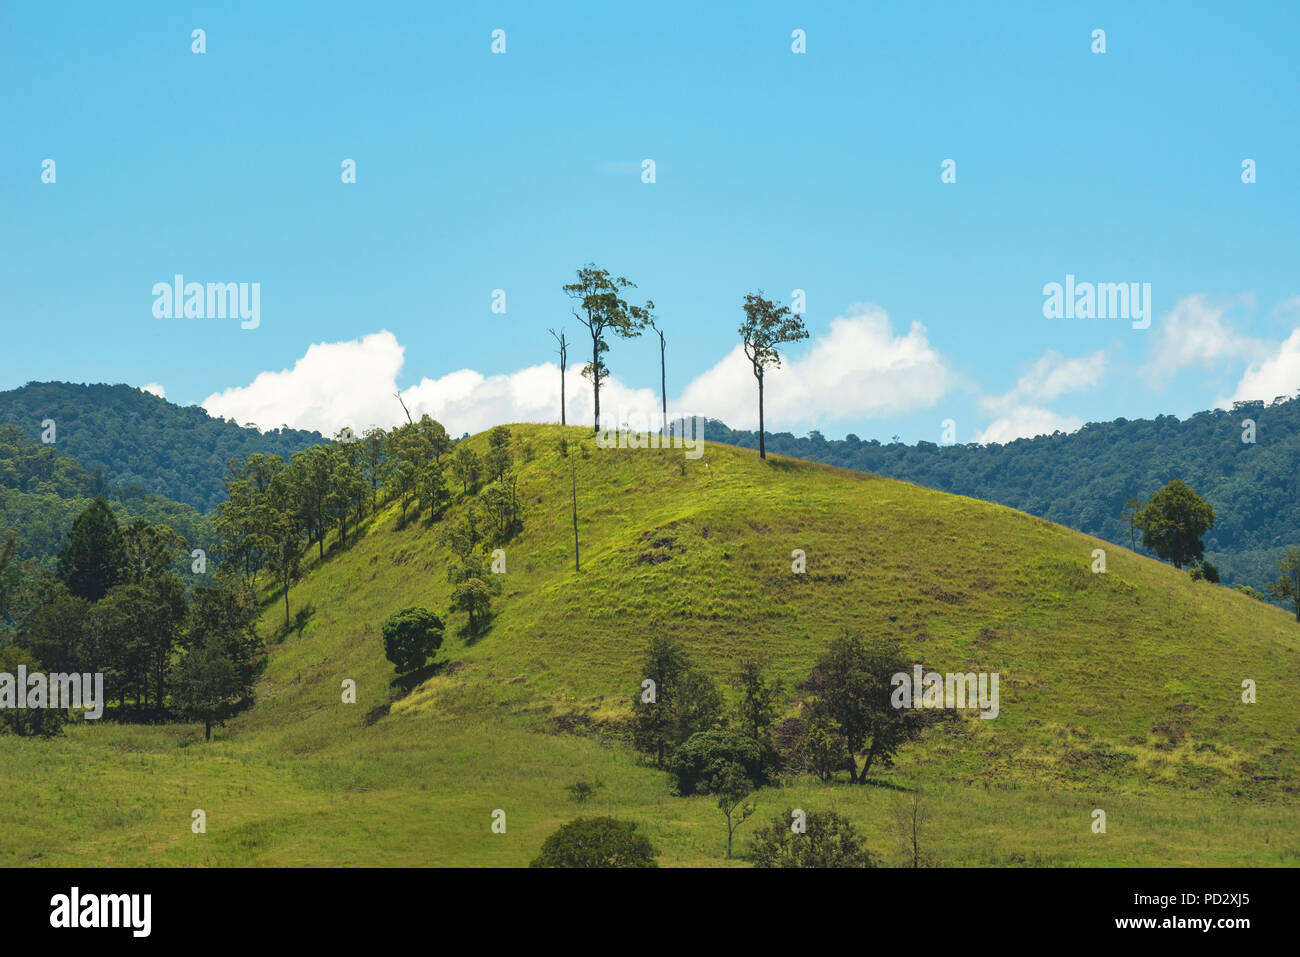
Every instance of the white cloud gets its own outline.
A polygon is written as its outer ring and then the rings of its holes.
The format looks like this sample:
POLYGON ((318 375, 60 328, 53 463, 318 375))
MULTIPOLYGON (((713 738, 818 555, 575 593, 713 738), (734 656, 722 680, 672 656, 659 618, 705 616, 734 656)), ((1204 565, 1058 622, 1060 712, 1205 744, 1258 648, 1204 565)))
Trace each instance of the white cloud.
POLYGON ((1061 415, 1041 405, 1068 393, 1082 391, 1093 387, 1101 381, 1108 360, 1104 349, 1083 357, 1067 359, 1050 349, 1018 380, 1016 386, 1005 395, 980 397, 979 405, 983 414, 998 417, 975 438, 976 443, 1005 443, 1020 438, 1028 438, 1057 431, 1072 432, 1084 425, 1083 421, 1074 416, 1061 415))
POLYGON ((1276 353, 1253 364, 1247 368, 1233 395, 1227 398, 1220 398, 1216 404, 1223 408, 1230 408, 1233 402, 1259 400, 1270 402, 1278 396, 1292 397, 1300 387, 1300 328, 1296 328, 1277 348, 1276 353))
POLYGON ((260 373, 248 386, 231 388, 209 396, 200 404, 212 415, 232 419, 243 424, 254 423, 264 430, 286 424, 294 428, 315 429, 329 436, 347 424, 359 431, 371 425, 390 425, 403 418, 400 407, 394 397, 396 378, 404 360, 404 350, 394 335, 386 330, 351 341, 313 344, 291 369, 260 373))
MULTIPOLYGON (((1222 360, 1258 359, 1265 347, 1260 341, 1239 333, 1225 321, 1223 308, 1210 303, 1204 295, 1198 294, 1180 299, 1171 311, 1159 319, 1150 345, 1151 359, 1137 371, 1153 389, 1161 387, 1181 369, 1193 366, 1207 368, 1222 360)), ((1241 300, 1246 304, 1250 304, 1252 296, 1241 300)))
MULTIPOLYGON (((385 330, 352 341, 313 344, 291 369, 260 373, 250 384, 210 395, 201 403, 208 413, 266 429, 287 425, 331 435, 347 424, 359 432, 371 426, 390 427, 406 420, 396 396, 398 375, 404 362, 404 348, 392 333, 385 330)), ((559 368, 547 362, 509 374, 486 376, 469 369, 454 371, 436 379, 426 378, 401 392, 402 400, 415 418, 427 412, 457 435, 512 421, 559 421, 559 368)), ((589 383, 581 377, 579 368, 570 367, 565 378, 568 421, 585 423, 591 416, 593 400, 589 383)), ((612 376, 602 384, 602 406, 612 412, 622 406, 653 407, 657 401, 651 390, 630 390, 612 376)))
POLYGON ((160 384, 156 382, 151 382, 149 384, 139 387, 141 391, 152 394, 160 398, 166 398, 166 393, 164 387, 160 384))
MULTIPOLYGON (((906 335, 894 336, 887 316, 880 308, 863 306, 851 316, 833 319, 829 334, 817 340, 803 357, 785 362, 766 376, 765 406, 770 422, 785 428, 809 427, 822 418, 873 417, 925 408, 939 400, 954 381, 945 361, 928 341, 923 326, 914 324, 906 335)), ((405 420, 394 394, 405 351, 394 335, 386 330, 351 341, 313 344, 291 369, 261 373, 248 385, 213 394, 201 403, 210 414, 271 429, 283 424, 332 434, 346 424, 359 431, 373 425, 389 427, 405 420)), ((402 398, 415 418, 426 412, 443 423, 452 434, 473 433, 504 422, 553 422, 559 419, 559 368, 548 362, 506 374, 486 375, 464 368, 402 389, 402 398)), ((757 390, 749 364, 738 344, 725 358, 691 382, 680 399, 669 403, 670 413, 709 415, 737 428, 757 427, 757 390)), ((615 416, 658 411, 661 402, 656 389, 630 388, 612 375, 601 386, 601 412, 615 416)), ((575 362, 564 376, 568 422, 585 423, 592 419, 593 391, 575 362)))
POLYGON ((996 420, 983 430, 975 441, 982 444, 1007 443, 1019 438, 1030 438, 1040 435, 1049 435, 1057 431, 1068 433, 1081 428, 1084 422, 1077 417, 1060 415, 1048 409, 1028 406, 1020 406, 996 420))
MULTIPOLYGON (((888 315, 877 306, 859 305, 850 316, 832 319, 829 334, 818 338, 804 355, 793 360, 783 357, 782 366, 765 374, 764 402, 767 427, 783 429, 815 425, 822 419, 869 418, 917 410, 933 406, 954 384, 954 377, 941 355, 930 345, 923 325, 914 322, 906 335, 894 336, 888 315)), ((757 429, 757 384, 743 349, 738 343, 725 358, 691 382, 676 403, 670 403, 670 413, 703 414, 720 419, 732 428, 757 429)))

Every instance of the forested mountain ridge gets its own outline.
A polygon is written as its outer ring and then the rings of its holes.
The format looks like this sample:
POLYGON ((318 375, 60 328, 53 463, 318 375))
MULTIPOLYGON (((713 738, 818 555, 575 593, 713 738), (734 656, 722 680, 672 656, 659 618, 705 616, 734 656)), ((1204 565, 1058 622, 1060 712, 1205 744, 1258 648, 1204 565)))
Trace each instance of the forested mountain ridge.
POLYGON ((74 520, 97 497, 104 497, 123 525, 138 517, 152 524, 165 524, 184 537, 192 547, 212 548, 213 534, 209 520, 194 507, 154 494, 143 493, 139 488, 120 489, 112 487, 101 471, 88 472, 78 462, 55 451, 54 447, 29 439, 17 425, 0 424, 0 536, 11 529, 18 534, 17 554, 20 560, 32 558, 51 563, 63 545, 74 520))
POLYGON ((47 418, 55 423, 55 448, 60 456, 75 459, 90 475, 101 474, 104 481, 128 497, 154 493, 209 513, 225 498, 223 484, 228 462, 257 452, 289 458, 294 452, 325 440, 319 433, 285 428, 266 431, 211 417, 202 407, 177 405, 128 385, 85 385, 60 382, 32 382, 18 389, 0 392, 0 423, 16 424, 29 438, 40 439, 47 418))
MULTIPOLYGON (((800 439, 787 432, 767 435, 768 449, 781 454, 901 479, 936 489, 1003 504, 1132 548, 1130 528, 1122 516, 1127 498, 1146 499, 1171 479, 1181 478, 1212 504, 1218 521, 1205 538, 1206 558, 1217 565, 1224 584, 1246 583, 1263 592, 1277 577, 1276 563, 1288 547, 1300 545, 1300 498, 1297 494, 1297 473, 1300 469, 1300 398, 1236 404, 1232 410, 1203 411, 1182 420, 1174 416, 1086 424, 1078 431, 990 445, 883 444, 849 435, 843 440, 825 440, 817 430, 800 439)), ((708 422, 707 440, 757 449, 757 432, 731 430, 720 422, 708 422)), ((1136 549, 1143 551, 1139 532, 1136 549)))

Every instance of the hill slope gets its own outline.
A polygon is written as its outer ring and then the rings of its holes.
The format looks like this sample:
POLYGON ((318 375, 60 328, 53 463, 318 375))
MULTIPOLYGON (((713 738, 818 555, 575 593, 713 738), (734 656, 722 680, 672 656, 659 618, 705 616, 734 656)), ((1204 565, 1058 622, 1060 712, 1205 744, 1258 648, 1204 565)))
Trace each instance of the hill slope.
MULTIPOLYGON (((1300 676, 1296 623, 1283 612, 1146 558, 1010 509, 877 477, 714 445, 696 462, 676 452, 596 450, 584 429, 515 426, 526 531, 506 549, 507 572, 493 629, 473 642, 455 632, 463 616, 453 615, 439 660, 452 663, 403 698, 391 686, 378 626, 395 609, 416 603, 444 612, 450 596, 441 526, 419 522, 400 529, 395 505, 378 515, 355 544, 312 563, 289 597, 307 623, 272 649, 256 706, 204 745, 193 727, 75 726, 54 742, 6 739, 0 751, 0 864, 527 864, 554 827, 580 813, 611 813, 640 822, 668 865, 721 865, 726 833, 713 799, 672 797, 667 775, 641 763, 619 737, 651 634, 680 638, 700 666, 725 681, 741 651, 763 652, 791 690, 830 639, 845 628, 898 637, 910 656, 939 671, 990 671, 1001 675, 1001 714, 995 721, 964 717, 931 730, 867 787, 802 779, 758 792, 759 823, 791 807, 835 809, 855 819, 882 860, 898 862, 891 813, 917 787, 933 806, 927 848, 944 864, 1297 864, 1296 765, 1300 734, 1290 691, 1300 676), (576 466, 582 572, 573 569, 569 465, 576 466), (567 799, 564 788, 579 776, 605 784, 582 810, 567 799), (207 812, 207 834, 190 833, 191 810, 207 812), (791 574, 791 551, 807 553, 807 575, 791 574), (1258 704, 1240 701, 1245 678, 1258 682, 1258 704), (1092 811, 1107 811, 1108 833, 1092 834, 1092 811), (1107 549, 1107 573, 1090 572, 1096 547, 1107 549), (496 808, 508 814, 505 835, 489 829, 496 808), (346 679, 357 683, 357 704, 340 702, 346 679), (555 449, 567 435, 571 459, 555 449)), ((284 611, 269 593, 263 630, 273 632, 284 611)), ((738 833, 742 856, 752 823, 738 833)))
MULTIPOLYGON (((1086 424, 1077 432, 1017 440, 1003 445, 939 445, 923 441, 914 446, 861 441, 855 436, 828 441, 815 432, 802 439, 784 432, 768 436, 767 449, 787 455, 893 477, 946 491, 1004 504, 1120 544, 1130 543, 1130 527, 1120 518, 1127 497, 1146 498, 1173 478, 1181 478, 1214 504, 1219 520, 1206 538, 1206 557, 1218 567, 1224 584, 1245 583, 1265 593, 1278 574, 1276 564, 1288 547, 1300 546, 1300 497, 1296 496, 1295 477, 1300 458, 1300 399, 1239 403, 1231 410, 1202 411, 1182 421, 1173 416, 1086 424), (1243 442, 1243 420, 1255 422, 1254 442, 1243 442)), ((757 448, 757 434, 709 422, 709 438, 747 448, 757 448)))
POLYGON ((32 382, 21 388, 0 393, 0 423, 16 424, 32 439, 40 437, 43 419, 55 420, 58 453, 76 460, 89 472, 100 470, 109 483, 125 490, 137 485, 136 493, 160 494, 208 513, 225 497, 222 482, 227 473, 226 462, 258 452, 289 458, 293 452, 323 441, 319 433, 284 428, 263 432, 210 416, 199 406, 182 407, 128 385, 82 385, 59 382, 32 382))

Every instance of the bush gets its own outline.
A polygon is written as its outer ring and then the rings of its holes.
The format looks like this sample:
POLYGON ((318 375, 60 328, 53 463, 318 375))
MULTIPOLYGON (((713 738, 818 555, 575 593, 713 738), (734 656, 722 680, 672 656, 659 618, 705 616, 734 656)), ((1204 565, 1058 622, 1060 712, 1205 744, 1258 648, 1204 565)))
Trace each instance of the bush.
POLYGON ((711 793, 711 782, 732 763, 739 765, 752 785, 758 787, 766 783, 762 749, 756 741, 738 733, 729 731, 704 731, 693 734, 674 754, 669 764, 669 770, 676 778, 676 787, 678 795, 687 796, 697 793, 711 793))
POLYGON ((393 614, 382 626, 382 634, 386 655, 399 674, 413 671, 424 666, 442 644, 444 625, 438 617, 424 608, 408 607, 393 614))
POLYGON ((574 868, 585 867, 652 868, 658 866, 654 859, 658 853, 646 837, 634 833, 637 826, 634 822, 622 821, 608 817, 579 818, 564 825, 546 839, 539 855, 529 866, 536 868, 574 868))
POLYGON ((793 832, 794 811, 792 807, 756 834, 751 846, 750 856, 755 867, 774 868, 858 868, 875 866, 870 854, 852 822, 835 812, 806 812, 804 833, 793 832))

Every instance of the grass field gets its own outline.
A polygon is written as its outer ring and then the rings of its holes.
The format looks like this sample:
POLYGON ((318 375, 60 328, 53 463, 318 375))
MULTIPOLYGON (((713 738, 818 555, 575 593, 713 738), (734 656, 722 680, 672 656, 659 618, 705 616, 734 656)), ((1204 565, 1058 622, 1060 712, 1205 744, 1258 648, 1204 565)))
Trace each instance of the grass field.
POLYGON ((492 628, 473 642, 462 635, 463 615, 449 615, 443 524, 418 521, 401 528, 396 504, 380 511, 356 541, 309 561, 289 600, 307 623, 284 636, 281 595, 267 591, 262 630, 271 646, 256 705, 204 741, 201 726, 77 723, 55 741, 0 737, 0 865, 526 865, 556 826, 585 812, 637 820, 668 866, 744 866, 748 834, 789 806, 837 810, 855 820, 883 864, 904 862, 894 812, 919 789, 930 811, 922 849, 942 865, 1295 865, 1300 862, 1296 767, 1300 722, 1292 690, 1300 679, 1300 627, 1287 613, 1120 548, 1012 510, 876 477, 711 444, 697 461, 673 450, 598 450, 588 429, 515 426, 526 531, 506 547, 507 569, 492 628), (758 815, 737 832, 737 859, 724 861, 726 826, 711 797, 673 797, 668 776, 646 765, 620 738, 650 635, 671 634, 725 687, 740 652, 761 653, 790 690, 842 629, 897 637, 909 655, 936 671, 999 672, 1002 714, 992 721, 967 716, 935 727, 865 786, 801 779, 758 792, 758 815), (402 697, 383 653, 379 626, 395 609, 423 604, 449 620, 440 672, 402 697), (576 466, 582 571, 574 572, 569 464, 576 466), (580 809, 564 791, 578 777, 605 785, 580 809), (791 573, 792 550, 807 554, 807 575, 791 573), (357 682, 357 704, 340 700, 344 679, 357 682), (1106 574, 1091 573, 1095 547, 1106 550, 1106 574), (1241 702, 1244 679, 1256 681, 1258 703, 1241 702), (207 833, 191 833, 192 810, 206 813, 207 833), (1106 811, 1106 834, 1092 833, 1092 810, 1106 811), (506 834, 490 830, 495 809, 506 811, 506 834), (364 716, 391 701, 391 711, 370 725, 364 716))

